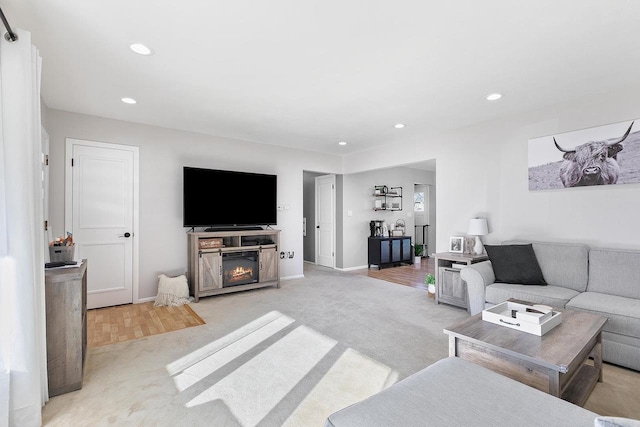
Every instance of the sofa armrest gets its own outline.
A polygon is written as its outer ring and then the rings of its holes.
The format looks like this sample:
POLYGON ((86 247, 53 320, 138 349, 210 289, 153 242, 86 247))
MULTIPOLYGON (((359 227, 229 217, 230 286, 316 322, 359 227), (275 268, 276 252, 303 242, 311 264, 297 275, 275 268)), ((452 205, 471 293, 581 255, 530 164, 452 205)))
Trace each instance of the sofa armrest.
POLYGON ((495 282, 495 276, 492 265, 490 261, 484 261, 461 268, 460 275, 461 279, 466 282, 469 301, 469 309, 471 316, 481 312, 485 307, 486 296, 485 291, 485 287, 495 282))

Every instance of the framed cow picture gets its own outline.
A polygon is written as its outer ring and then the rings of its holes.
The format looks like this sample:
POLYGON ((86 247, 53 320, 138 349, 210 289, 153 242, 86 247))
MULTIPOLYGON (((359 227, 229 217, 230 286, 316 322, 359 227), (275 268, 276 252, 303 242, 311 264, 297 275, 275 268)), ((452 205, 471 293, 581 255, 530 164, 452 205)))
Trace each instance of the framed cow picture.
POLYGON ((640 118, 602 126, 530 139, 528 146, 528 170, 529 190, 533 191, 602 185, 640 183, 640 118))

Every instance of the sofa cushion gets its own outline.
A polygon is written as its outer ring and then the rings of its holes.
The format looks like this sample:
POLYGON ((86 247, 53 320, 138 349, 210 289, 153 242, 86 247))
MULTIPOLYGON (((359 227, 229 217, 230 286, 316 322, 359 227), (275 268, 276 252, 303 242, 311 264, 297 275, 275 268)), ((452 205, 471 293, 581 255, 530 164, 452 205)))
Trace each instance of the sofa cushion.
POLYGON ((435 427, 468 426, 485 427, 526 425, 530 427, 567 426, 592 426, 597 415, 594 413, 462 359, 451 357, 440 361, 363 401, 330 415, 325 423, 325 427, 385 427, 392 426, 415 427, 435 427), (539 409, 544 407, 544 415, 539 409))
POLYGON ((539 286, 529 285, 525 286, 517 284, 494 283, 486 287, 486 301, 492 304, 497 304, 505 301, 510 298, 514 298, 538 304, 544 304, 559 308, 564 308, 569 300, 577 296, 579 292, 569 289, 557 286, 539 286))
POLYGON ((602 334, 602 351, 603 359, 608 362, 629 368, 640 371, 640 351, 637 350, 640 348, 640 339, 624 335, 617 334, 604 331, 602 334))
POLYGON ((532 247, 529 243, 524 245, 484 245, 494 270, 496 283, 514 283, 526 285, 546 285, 546 283, 532 247))
POLYGON ((503 242, 503 244, 516 244, 531 243, 545 280, 547 284, 572 289, 583 293, 587 289, 588 275, 589 250, 586 245, 559 243, 531 242, 516 240, 503 242))
POLYGON ((590 292, 586 292, 580 294, 567 303, 567 308, 577 309, 594 313, 608 318, 609 320, 604 326, 603 330, 609 332, 640 338, 640 300, 612 295, 590 292))
POLYGON ((587 289, 590 292, 594 292, 631 298, 640 299, 640 251, 632 251, 601 249, 592 249, 589 254, 589 283, 587 289))

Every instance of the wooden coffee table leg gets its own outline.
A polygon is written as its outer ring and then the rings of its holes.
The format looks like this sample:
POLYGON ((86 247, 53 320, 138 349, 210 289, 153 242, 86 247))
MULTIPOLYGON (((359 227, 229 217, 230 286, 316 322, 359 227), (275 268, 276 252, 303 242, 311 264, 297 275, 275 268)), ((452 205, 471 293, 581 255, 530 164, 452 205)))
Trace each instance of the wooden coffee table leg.
POLYGON ((594 359, 594 366, 598 371, 598 382, 603 382, 603 371, 602 346, 601 342, 602 338, 601 332, 598 336, 596 345, 594 347, 592 355, 594 359))
POLYGON ((559 371, 549 370, 549 394, 553 395, 554 396, 559 397, 561 396, 560 391, 560 375, 559 371))

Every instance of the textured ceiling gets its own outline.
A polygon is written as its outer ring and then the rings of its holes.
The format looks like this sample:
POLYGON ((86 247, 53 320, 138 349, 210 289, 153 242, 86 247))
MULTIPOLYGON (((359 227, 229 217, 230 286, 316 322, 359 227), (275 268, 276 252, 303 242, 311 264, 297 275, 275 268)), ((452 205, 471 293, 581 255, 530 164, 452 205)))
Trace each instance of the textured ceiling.
POLYGON ((334 0, 312 1, 156 1, 4 0, 2 6, 13 26, 30 31, 43 59, 43 97, 50 108, 258 142, 337 154, 350 153, 440 133, 451 129, 613 90, 639 91, 640 51, 640 1, 593 1, 405 1, 334 0), (143 42, 156 52, 150 57, 135 56, 127 47, 134 42, 143 42), (505 96, 495 103, 486 102, 485 95, 499 91, 505 96), (119 99, 125 96, 136 98, 137 105, 124 105, 119 99), (397 122, 407 123, 403 130, 393 129, 397 122), (341 139, 350 143, 344 147, 336 145, 341 139))

